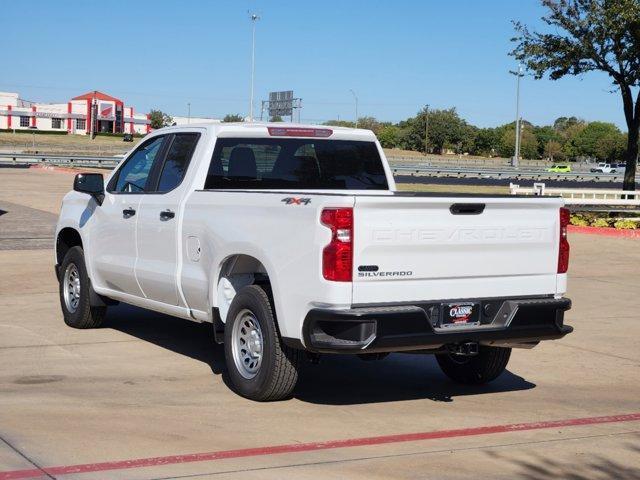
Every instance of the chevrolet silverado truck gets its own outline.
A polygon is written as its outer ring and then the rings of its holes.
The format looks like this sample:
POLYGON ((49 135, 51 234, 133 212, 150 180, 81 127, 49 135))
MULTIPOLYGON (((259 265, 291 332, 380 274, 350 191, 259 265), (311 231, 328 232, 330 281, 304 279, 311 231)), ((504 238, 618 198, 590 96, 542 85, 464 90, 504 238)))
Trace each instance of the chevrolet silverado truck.
POLYGON ((225 123, 162 128, 146 136, 105 180, 100 173, 77 174, 72 191, 64 197, 55 237, 55 260, 64 322, 73 328, 98 328, 109 306, 121 302, 192 321, 212 323, 212 342, 223 343, 231 387, 242 396, 263 402, 291 396, 303 361, 314 360, 325 354, 357 354, 368 360, 393 352, 434 354, 443 372, 455 381, 475 385, 493 380, 505 370, 512 348, 530 348, 544 340, 559 339, 573 330, 562 322, 571 301, 565 297, 569 251, 567 236, 568 213, 560 198, 397 192, 392 173, 374 133, 366 130, 276 123, 225 123))

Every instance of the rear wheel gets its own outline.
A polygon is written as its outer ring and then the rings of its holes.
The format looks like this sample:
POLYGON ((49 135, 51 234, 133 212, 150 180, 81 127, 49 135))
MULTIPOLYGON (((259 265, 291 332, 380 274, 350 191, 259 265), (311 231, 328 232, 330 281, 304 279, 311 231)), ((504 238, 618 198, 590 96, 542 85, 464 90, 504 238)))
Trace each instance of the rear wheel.
POLYGON ((86 329, 99 327, 103 320, 106 313, 106 307, 90 306, 90 284, 85 265, 82 247, 77 246, 70 249, 66 254, 62 262, 60 269, 59 289, 61 306, 65 323, 73 328, 86 329))
POLYGON ((473 356, 466 356, 449 353, 436 355, 437 362, 444 373, 453 380, 465 384, 473 384, 477 385, 489 382, 497 378, 505 370, 509 360, 512 348, 494 347, 480 345, 478 354, 473 356))
POLYGON ((232 387, 239 394, 252 400, 263 401, 279 400, 290 396, 298 380, 298 369, 302 355, 301 351, 288 347, 282 343, 277 328, 270 299, 263 287, 256 285, 249 285, 238 292, 231 303, 227 316, 224 341, 226 362, 232 387))

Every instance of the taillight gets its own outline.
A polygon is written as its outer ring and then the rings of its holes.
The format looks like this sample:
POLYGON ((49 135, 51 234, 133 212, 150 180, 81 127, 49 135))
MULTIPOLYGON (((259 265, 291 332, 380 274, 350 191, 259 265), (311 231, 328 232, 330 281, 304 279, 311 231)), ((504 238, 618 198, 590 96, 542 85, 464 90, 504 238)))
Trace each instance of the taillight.
POLYGON ((557 273, 567 273, 569 264, 570 247, 567 236, 567 229, 570 222, 570 211, 566 208, 560 208, 559 216, 560 222, 559 245, 558 264, 557 273))
POLYGON ((332 232, 331 242, 324 248, 322 261, 323 277, 327 280, 345 282, 352 282, 353 243, 353 208, 327 208, 322 210, 321 217, 322 224, 330 228, 332 232))

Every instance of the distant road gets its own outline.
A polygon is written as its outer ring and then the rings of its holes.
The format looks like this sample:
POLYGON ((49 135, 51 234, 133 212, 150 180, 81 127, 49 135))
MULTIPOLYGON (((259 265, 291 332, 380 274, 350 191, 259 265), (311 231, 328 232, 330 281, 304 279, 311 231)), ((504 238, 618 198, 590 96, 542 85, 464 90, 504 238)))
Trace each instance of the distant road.
MULTIPOLYGON (((543 182, 552 187, 603 187, 614 188, 622 184, 623 172, 612 174, 589 173, 583 164, 579 171, 568 173, 557 173, 549 172, 543 167, 524 166, 519 168, 501 165, 491 167, 467 165, 463 162, 457 165, 442 166, 433 164, 428 165, 418 162, 413 163, 392 161, 390 166, 398 182, 404 183, 465 185, 486 185, 507 186, 511 183, 517 183, 521 185, 530 185, 536 182, 543 182)), ((120 162, 122 156, 101 157, 81 155, 75 156, 42 153, 36 154, 4 153, 0 151, 0 165, 20 166, 27 165, 50 165, 81 168, 99 168, 112 169, 120 162)))
POLYGON ((450 185, 499 186, 508 186, 512 183, 516 183, 522 186, 531 186, 535 183, 545 183, 546 187, 563 188, 604 188, 608 189, 615 188, 622 188, 622 182, 600 181, 589 181, 591 182, 564 180, 539 180, 503 178, 499 179, 495 178, 464 178, 425 176, 393 175, 397 183, 427 184, 450 185))

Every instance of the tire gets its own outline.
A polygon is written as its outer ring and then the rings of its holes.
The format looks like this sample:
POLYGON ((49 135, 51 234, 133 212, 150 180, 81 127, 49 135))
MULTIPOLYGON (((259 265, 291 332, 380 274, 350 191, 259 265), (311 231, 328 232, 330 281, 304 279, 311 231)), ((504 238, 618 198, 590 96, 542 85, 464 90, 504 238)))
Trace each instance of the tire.
POLYGON ((233 390, 241 396, 258 401, 273 401, 288 398, 297 384, 299 366, 302 358, 302 351, 288 347, 282 343, 277 327, 271 302, 265 289, 258 285, 250 285, 241 289, 234 298, 228 311, 224 339, 225 356, 229 379, 233 390), (260 344, 259 348, 255 343, 256 339, 260 344))
POLYGON ((449 353, 436 355, 437 362, 444 373, 450 378, 455 381, 463 384, 478 385, 484 384, 496 379, 505 370, 509 360, 512 348, 492 347, 480 345, 478 354, 474 356, 464 356, 451 354, 449 353))
POLYGON ((91 287, 84 260, 83 249, 76 245, 67 252, 60 267, 59 290, 61 306, 65 323, 71 327, 81 329, 97 328, 101 325, 106 313, 106 307, 91 307, 90 302, 90 291, 91 287))

